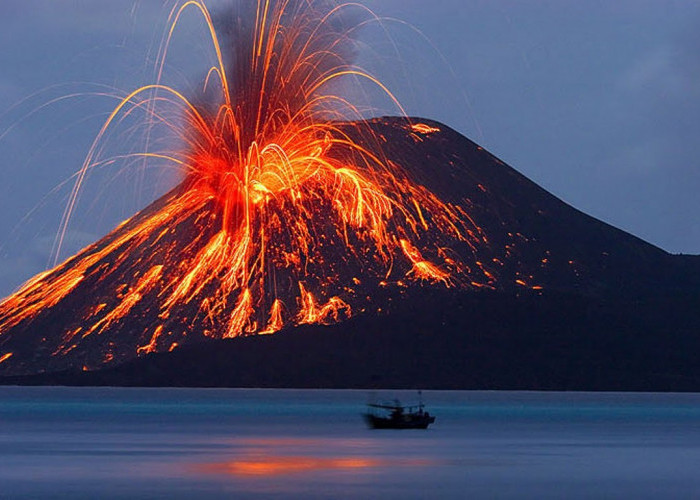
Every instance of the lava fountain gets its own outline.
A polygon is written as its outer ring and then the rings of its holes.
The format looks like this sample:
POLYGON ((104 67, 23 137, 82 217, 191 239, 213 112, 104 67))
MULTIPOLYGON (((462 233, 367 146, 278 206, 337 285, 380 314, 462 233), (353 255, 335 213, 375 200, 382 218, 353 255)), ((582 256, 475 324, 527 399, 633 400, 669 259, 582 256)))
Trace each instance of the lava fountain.
MULTIPOLYGON (((325 1, 259 0, 234 9, 223 22, 215 23, 202 0, 181 1, 171 13, 154 84, 135 89, 120 102, 101 129, 78 175, 59 229, 56 246, 59 250, 87 172, 105 160, 99 157, 101 140, 124 117, 141 111, 151 123, 174 130, 184 145, 173 151, 145 151, 138 156, 168 160, 182 172, 179 186, 93 245, 32 280, 0 304, 0 361, 21 372, 47 354, 46 367, 96 367, 150 352, 171 350, 187 340, 273 333, 292 325, 336 322, 367 309, 386 287, 402 289, 416 283, 450 287, 493 286, 495 277, 478 262, 467 266, 462 257, 484 242, 483 234, 461 205, 444 201, 419 181, 421 175, 383 155, 383 140, 365 118, 369 106, 351 99, 343 89, 365 85, 381 93, 403 115, 402 107, 382 82, 354 64, 356 31, 365 23, 378 21, 372 13, 355 4, 336 4, 325 1), (161 82, 168 46, 184 12, 193 9, 204 17, 217 62, 209 71, 195 99, 161 82), (181 120, 170 119, 159 109, 163 102, 179 107, 181 120), (60 304, 65 310, 58 325, 48 312, 60 304), (31 348, 13 347, 22 336, 35 338, 31 348), (92 303, 79 301, 87 292, 92 303)), ((405 118, 404 133, 418 141, 440 130, 405 118)))

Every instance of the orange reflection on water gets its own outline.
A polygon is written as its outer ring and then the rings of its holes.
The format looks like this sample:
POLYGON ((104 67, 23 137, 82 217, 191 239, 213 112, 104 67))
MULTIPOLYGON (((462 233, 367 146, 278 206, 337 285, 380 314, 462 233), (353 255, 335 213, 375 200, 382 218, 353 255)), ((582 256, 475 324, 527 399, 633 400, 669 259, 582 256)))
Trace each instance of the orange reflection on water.
POLYGON ((212 474, 250 478, 312 473, 320 471, 339 470, 356 471, 374 469, 384 467, 422 467, 435 464, 435 460, 406 458, 402 456, 386 456, 376 457, 367 453, 367 449, 372 446, 372 441, 367 439, 349 438, 326 439, 282 436, 273 437, 255 437, 234 439, 229 442, 231 455, 222 461, 192 464, 196 474, 212 474), (323 451, 331 449, 337 450, 334 455, 323 451))
POLYGON ((201 464, 196 467, 197 471, 202 473, 232 475, 237 476, 275 476, 287 474, 311 472, 336 469, 368 469, 389 466, 422 466, 429 465, 430 461, 426 460, 391 460, 363 457, 320 457, 298 456, 265 456, 256 458, 246 458, 219 463, 201 464))
POLYGON ((221 463, 205 464, 198 468, 202 472, 241 476, 272 476, 295 473, 308 472, 331 469, 361 469, 377 467, 384 464, 380 460, 364 458, 329 458, 307 457, 268 457, 258 459, 233 461, 221 463))

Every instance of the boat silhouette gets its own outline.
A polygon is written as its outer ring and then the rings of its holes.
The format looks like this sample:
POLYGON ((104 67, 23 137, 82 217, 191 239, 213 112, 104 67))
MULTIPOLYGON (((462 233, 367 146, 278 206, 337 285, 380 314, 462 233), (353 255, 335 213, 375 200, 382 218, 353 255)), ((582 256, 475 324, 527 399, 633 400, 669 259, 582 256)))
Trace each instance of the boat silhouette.
POLYGON ((418 404, 410 406, 403 406, 397 398, 391 403, 368 403, 368 411, 362 415, 371 429, 426 429, 430 424, 434 423, 436 417, 425 411, 423 402, 420 399, 418 404))

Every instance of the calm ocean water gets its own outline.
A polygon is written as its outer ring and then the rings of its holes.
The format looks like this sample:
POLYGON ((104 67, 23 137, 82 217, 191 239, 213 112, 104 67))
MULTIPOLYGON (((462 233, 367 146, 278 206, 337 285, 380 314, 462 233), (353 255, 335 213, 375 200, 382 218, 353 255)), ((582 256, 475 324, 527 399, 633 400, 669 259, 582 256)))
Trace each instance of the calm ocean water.
MULTIPOLYGON (((367 429, 359 416, 371 395, 366 391, 47 388, 0 387, 0 498, 220 498, 281 497, 330 498, 698 498, 700 494, 700 394, 623 394, 426 391, 423 396, 429 410, 438 416, 435 425, 427 431, 374 431, 367 429)), ((377 392, 379 398, 415 399, 415 393, 377 392)))

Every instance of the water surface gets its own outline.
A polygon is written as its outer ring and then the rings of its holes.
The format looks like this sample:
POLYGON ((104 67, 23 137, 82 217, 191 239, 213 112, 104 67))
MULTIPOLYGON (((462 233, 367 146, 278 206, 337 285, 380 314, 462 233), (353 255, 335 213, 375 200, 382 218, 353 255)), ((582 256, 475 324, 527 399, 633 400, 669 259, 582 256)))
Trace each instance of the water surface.
POLYGON ((194 389, 46 388, 0 387, 0 498, 181 498, 330 497, 365 498, 601 498, 694 498, 700 490, 700 394, 657 394, 428 391, 422 395, 438 421, 427 431, 373 431, 366 428, 360 416, 369 397, 415 399, 415 393, 351 391, 194 389))

